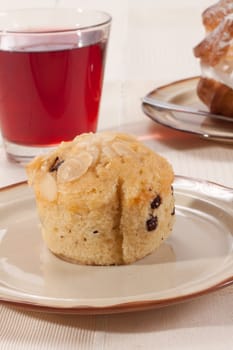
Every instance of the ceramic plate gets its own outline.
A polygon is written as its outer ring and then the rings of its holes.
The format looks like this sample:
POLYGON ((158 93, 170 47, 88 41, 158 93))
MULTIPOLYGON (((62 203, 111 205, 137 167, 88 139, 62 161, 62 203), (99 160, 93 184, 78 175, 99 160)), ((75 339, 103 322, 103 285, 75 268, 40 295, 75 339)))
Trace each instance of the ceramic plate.
MULTIPOLYGON (((142 108, 145 114, 155 121, 165 126, 181 131, 199 135, 207 139, 228 142, 233 142, 233 123, 214 120, 206 117, 198 116, 175 112, 165 111, 158 111, 149 105, 143 104, 142 108)), ((202 110, 206 110, 206 108, 199 99, 196 93, 196 88, 199 77, 195 77, 174 82, 170 84, 158 88, 149 93, 147 96, 164 101, 186 106, 191 106, 202 110)))
POLYGON ((15 185, 0 190, 0 297, 1 301, 6 302, 26 308, 53 312, 85 314, 99 314, 131 311, 164 306, 190 299, 226 286, 233 282, 233 190, 211 183, 183 177, 177 177, 174 184, 174 191, 176 199, 176 223, 172 235, 159 249, 149 256, 134 264, 126 266, 113 266, 105 267, 76 265, 62 261, 49 252, 41 238, 33 195, 26 183, 15 185))

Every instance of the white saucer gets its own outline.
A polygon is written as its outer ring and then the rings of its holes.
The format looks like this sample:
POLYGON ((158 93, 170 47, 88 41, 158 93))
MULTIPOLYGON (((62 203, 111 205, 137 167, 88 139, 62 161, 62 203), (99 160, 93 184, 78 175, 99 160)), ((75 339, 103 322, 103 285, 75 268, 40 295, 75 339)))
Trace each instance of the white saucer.
MULTIPOLYGON (((142 107, 145 114, 158 123, 167 127, 184 132, 198 135, 208 140, 212 140, 233 143, 233 123, 219 121, 205 117, 190 115, 182 113, 167 111, 159 111, 148 105, 143 105, 142 107)), ((195 77, 173 82, 170 84, 159 87, 146 95, 153 98, 153 97, 159 100, 186 106, 191 106, 204 111, 206 108, 199 99, 196 93, 196 88, 199 78, 195 77)))

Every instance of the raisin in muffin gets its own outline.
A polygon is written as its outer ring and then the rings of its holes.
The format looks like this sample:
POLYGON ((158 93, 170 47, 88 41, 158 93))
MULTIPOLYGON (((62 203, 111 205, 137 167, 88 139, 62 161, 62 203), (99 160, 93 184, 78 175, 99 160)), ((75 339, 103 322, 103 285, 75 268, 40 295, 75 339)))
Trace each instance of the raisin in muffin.
POLYGON ((117 133, 104 132, 95 134, 84 134, 77 137, 71 142, 64 142, 54 151, 48 155, 35 158, 27 167, 29 183, 34 189, 41 225, 43 237, 49 249, 56 255, 65 260, 76 263, 95 265, 129 264, 149 254, 165 240, 172 230, 174 219, 174 200, 172 188, 173 172, 171 165, 162 157, 151 150, 131 136, 117 133))

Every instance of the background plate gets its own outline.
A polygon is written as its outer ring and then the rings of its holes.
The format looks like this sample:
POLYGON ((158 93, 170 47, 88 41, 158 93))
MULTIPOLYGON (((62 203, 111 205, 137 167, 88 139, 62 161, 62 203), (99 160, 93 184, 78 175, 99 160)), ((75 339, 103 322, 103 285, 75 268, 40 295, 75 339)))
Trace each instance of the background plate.
POLYGON ((183 177, 176 177, 174 185, 174 192, 176 199, 176 223, 172 235, 159 249, 149 256, 132 265, 103 267, 74 265, 60 260, 48 251, 41 238, 33 195, 26 183, 12 186, 0 190, 0 300, 32 309, 63 313, 98 314, 130 311, 165 306, 192 298, 228 285, 233 282, 233 190, 211 183, 183 177))
MULTIPOLYGON (((154 108, 144 103, 142 107, 145 114, 155 121, 170 128, 181 131, 199 135, 207 139, 228 142, 233 142, 233 123, 214 120, 206 117, 198 116, 175 112, 165 111, 158 111, 154 108)), ((149 93, 147 96, 153 98, 153 97, 160 100, 186 106, 191 106, 202 110, 206 110, 206 108, 199 99, 196 93, 196 88, 199 78, 200 77, 195 77, 177 81, 158 88, 149 93)))

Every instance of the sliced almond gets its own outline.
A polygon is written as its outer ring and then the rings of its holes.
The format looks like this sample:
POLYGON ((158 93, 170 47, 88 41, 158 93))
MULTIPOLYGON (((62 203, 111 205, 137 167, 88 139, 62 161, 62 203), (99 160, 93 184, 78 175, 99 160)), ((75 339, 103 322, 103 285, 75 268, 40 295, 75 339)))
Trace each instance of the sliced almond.
POLYGON ((49 201, 53 201, 56 200, 57 194, 57 185, 55 180, 51 174, 49 173, 44 173, 46 174, 42 175, 39 186, 40 194, 43 198, 49 201))
POLYGON ((112 132, 102 132, 98 134, 96 134, 98 138, 101 141, 99 142, 106 143, 111 142, 116 138, 116 134, 112 132))
POLYGON ((117 154, 110 145, 105 145, 107 146, 103 146, 102 151, 103 155, 110 159, 114 157, 116 157, 117 154))
POLYGON ((130 147, 128 143, 120 141, 115 141, 112 145, 112 147, 117 154, 121 156, 125 156, 132 155, 134 153, 135 153, 130 147))
POLYGON ((99 148, 98 146, 93 144, 94 145, 91 145, 89 149, 88 150, 88 151, 91 155, 93 159, 92 162, 93 164, 96 163, 99 157, 99 148))
POLYGON ((67 159, 59 168, 57 174, 57 179, 58 183, 70 182, 71 181, 76 180, 86 173, 86 172, 91 165, 93 161, 93 158, 91 154, 87 152, 84 151, 80 153, 74 158, 67 159))
POLYGON ((85 133, 81 135, 76 136, 73 141, 73 143, 79 145, 83 143, 89 143, 93 141, 95 137, 95 134, 91 132, 89 133, 85 133))

